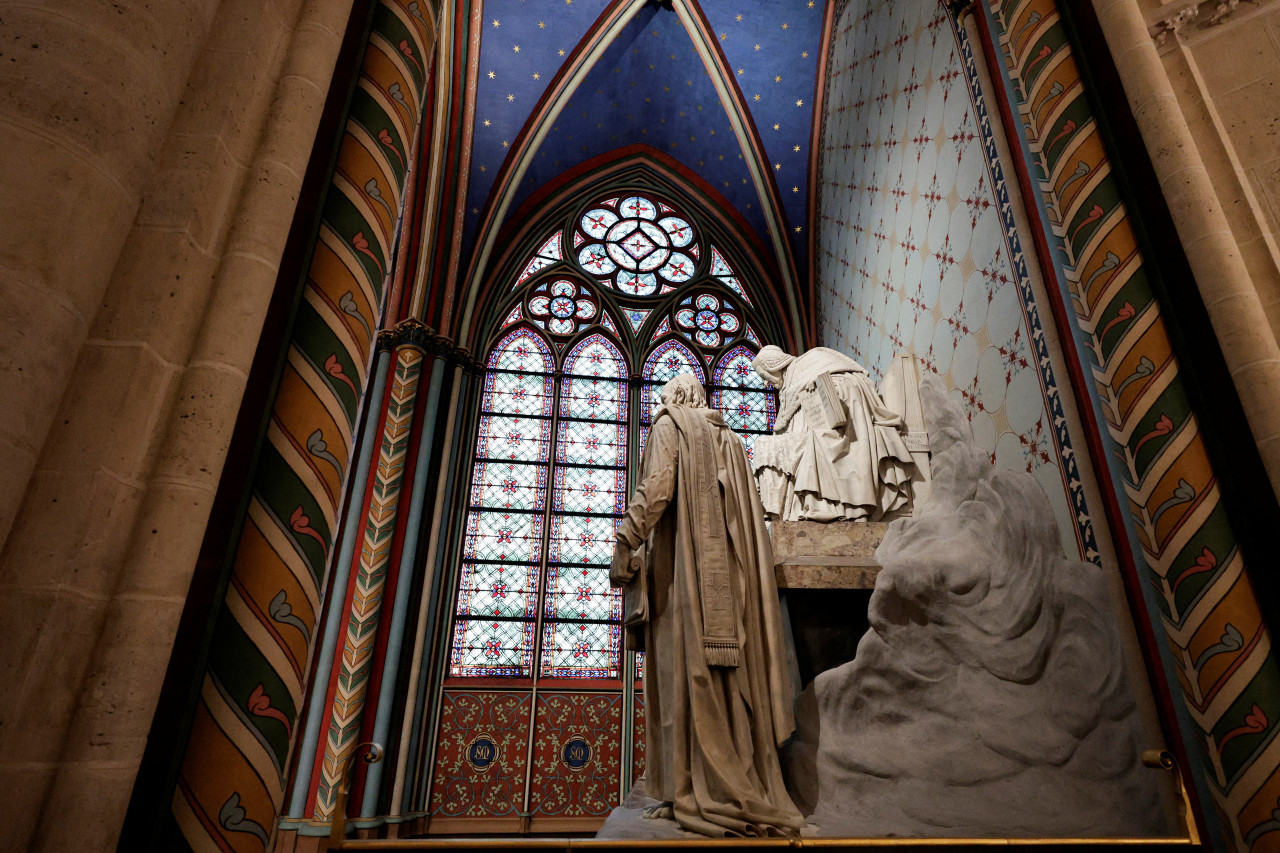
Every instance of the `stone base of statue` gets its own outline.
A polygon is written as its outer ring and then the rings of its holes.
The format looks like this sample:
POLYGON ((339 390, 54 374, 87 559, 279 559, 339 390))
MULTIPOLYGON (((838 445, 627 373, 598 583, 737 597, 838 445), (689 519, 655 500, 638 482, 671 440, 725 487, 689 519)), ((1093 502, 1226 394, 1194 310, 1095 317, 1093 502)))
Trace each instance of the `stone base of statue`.
POLYGON ((851 522, 773 521, 771 531, 777 582, 794 647, 792 661, 793 677, 799 688, 809 684, 818 674, 852 660, 859 640, 868 628, 867 607, 880 567, 874 553, 889 526, 887 522, 851 522))

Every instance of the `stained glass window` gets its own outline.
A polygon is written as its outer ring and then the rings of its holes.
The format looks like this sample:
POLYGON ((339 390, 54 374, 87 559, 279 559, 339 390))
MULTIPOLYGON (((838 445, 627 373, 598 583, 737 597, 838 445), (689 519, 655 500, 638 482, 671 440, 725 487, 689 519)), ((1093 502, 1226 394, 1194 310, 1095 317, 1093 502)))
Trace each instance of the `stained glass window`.
MULTIPOLYGON (((775 324, 757 311, 731 264, 693 218, 653 194, 630 192, 585 203, 564 230, 550 230, 529 248, 507 300, 494 310, 495 336, 484 374, 460 551, 451 647, 443 707, 462 708, 475 699, 480 720, 498 720, 499 696, 521 697, 520 732, 499 733, 494 722, 479 722, 469 741, 456 743, 442 721, 435 773, 443 780, 495 773, 456 757, 482 741, 502 755, 493 762, 516 761, 528 742, 554 756, 564 749, 545 697, 613 697, 621 712, 585 735, 589 756, 609 742, 623 743, 621 726, 643 725, 642 702, 619 701, 638 690, 645 662, 637 654, 629 671, 636 678, 623 683, 621 596, 607 581, 616 528, 635 481, 628 427, 639 427, 638 445, 643 450, 662 385, 678 374, 691 374, 707 387, 710 402, 743 439, 749 454, 757 436, 772 428, 775 398, 749 365, 775 324), (498 688, 474 678, 504 679, 498 688)), ((538 773, 562 773, 555 761, 513 770, 510 807, 537 816, 538 773)), ((583 780, 596 771, 570 767, 562 772, 583 780)), ((618 780, 618 772, 600 765, 601 779, 618 780)), ((633 748, 643 752, 644 732, 636 730, 633 748)))
POLYGON ((517 326, 495 345, 490 356, 482 400, 459 582, 450 671, 455 676, 529 676, 532 671, 535 608, 538 594, 554 399, 553 356, 545 341, 531 329, 517 326))
POLYGON ((666 204, 641 195, 632 195, 624 198, 604 200, 581 215, 574 239, 577 262, 585 272, 622 293, 632 296, 652 296, 694 278, 701 253, 694 227, 688 219, 666 204))

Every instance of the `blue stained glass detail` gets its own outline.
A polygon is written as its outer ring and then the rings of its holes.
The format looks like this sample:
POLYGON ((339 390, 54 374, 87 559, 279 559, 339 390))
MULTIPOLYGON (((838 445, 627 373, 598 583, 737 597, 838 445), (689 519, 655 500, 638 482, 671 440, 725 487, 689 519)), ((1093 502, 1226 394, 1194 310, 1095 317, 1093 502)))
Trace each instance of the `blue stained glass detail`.
POLYGON ((536 565, 517 565, 494 563, 474 563, 464 562, 461 568, 457 612, 459 616, 494 617, 531 617, 536 607, 539 571, 536 565))
POLYGON ((556 462, 601 466, 624 466, 626 461, 626 427, 625 423, 583 421, 562 421, 557 443, 556 462))
POLYGON ((567 678, 620 678, 620 648, 621 630, 618 624, 560 623, 547 623, 543 630, 543 650, 539 673, 544 677, 567 678))
POLYGON ((468 514, 466 535, 464 545, 464 558, 469 560, 488 561, 537 561, 541 555, 541 537, 543 518, 540 514, 510 513, 499 511, 473 511, 468 514))
POLYGON ((553 563, 548 568, 545 615, 550 618, 569 620, 599 620, 620 619, 622 603, 621 590, 610 588, 608 567, 589 568, 560 566, 553 563))
POLYGON ((552 511, 583 512, 612 514, 625 512, 626 502, 626 472, 624 468, 592 468, 558 467, 555 474, 552 511))
POLYGON ((628 308, 624 308, 623 313, 631 327, 633 332, 637 333, 651 312, 651 310, 645 310, 628 308))
POLYGON ((713 390, 710 405, 723 413, 726 422, 742 439, 749 459, 753 458, 754 443, 758 435, 771 431, 776 414, 776 395, 750 365, 756 352, 744 345, 739 345, 723 355, 713 372, 713 390))
POLYGON ((764 379, 750 366, 756 355, 755 351, 741 344, 723 355, 713 373, 713 385, 759 389, 763 390, 768 387, 764 379))
POLYGON ((468 677, 528 677, 532 676, 534 623, 521 621, 500 621, 489 619, 459 619, 455 624, 451 659, 450 675, 468 677))
POLYGON ((474 466, 471 497, 471 505, 495 509, 540 510, 544 507, 546 487, 547 470, 545 465, 520 464, 502 461, 481 461, 474 466))
POLYGON ((619 332, 608 312, 602 312, 601 317, 601 324, 612 333, 616 336, 621 337, 619 332))
POLYGON ((651 343, 656 341, 664 335, 670 333, 671 329, 669 319, 664 317, 657 326, 650 340, 651 343))
POLYGON ((641 423, 648 424, 659 405, 661 388, 666 382, 678 375, 691 374, 704 384, 706 375, 698 359, 686 345, 676 340, 669 340, 655 348, 646 360, 642 370, 642 378, 645 380, 641 390, 641 423))

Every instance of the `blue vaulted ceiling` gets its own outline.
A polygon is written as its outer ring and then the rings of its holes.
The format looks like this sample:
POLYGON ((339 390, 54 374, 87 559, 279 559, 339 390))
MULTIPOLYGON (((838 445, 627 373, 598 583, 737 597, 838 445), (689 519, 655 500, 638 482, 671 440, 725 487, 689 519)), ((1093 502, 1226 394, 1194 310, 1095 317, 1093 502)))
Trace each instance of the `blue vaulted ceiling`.
MULTIPOLYGON (((731 99, 740 99, 749 121, 745 132, 759 137, 759 148, 741 146, 730 117, 737 111, 722 104, 715 83, 687 28, 669 2, 631 1, 642 7, 612 39, 578 85, 564 94, 562 107, 510 197, 506 216, 537 190, 586 160, 641 142, 676 159, 724 195, 767 246, 772 246, 764 206, 777 204, 775 218, 785 230, 800 274, 807 268, 807 190, 818 65, 826 3, 821 0, 684 0, 722 55, 731 99), (761 194, 748 169, 753 150, 761 150, 762 168, 777 189, 761 194)), ((580 42, 590 40, 599 18, 617 10, 624 0, 486 0, 477 77, 475 126, 465 220, 464 255, 474 251, 479 229, 504 187, 494 181, 514 157, 521 131, 580 42)))

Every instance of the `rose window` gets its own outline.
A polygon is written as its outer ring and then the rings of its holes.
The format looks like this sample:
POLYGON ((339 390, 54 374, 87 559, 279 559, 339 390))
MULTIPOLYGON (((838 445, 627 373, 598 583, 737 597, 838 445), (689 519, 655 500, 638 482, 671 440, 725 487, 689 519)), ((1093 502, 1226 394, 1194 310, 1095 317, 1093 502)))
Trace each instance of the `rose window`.
POLYGON ((708 292, 683 300, 674 313, 675 326, 686 336, 707 347, 718 347, 737 336, 742 328, 742 321, 737 311, 728 301, 708 292))
POLYGON ((693 278, 701 251, 696 241, 693 226, 671 207, 641 196, 631 196, 626 198, 604 200, 583 215, 573 239, 579 264, 600 281, 630 295, 645 296, 667 291, 693 278))
POLYGON ((599 306, 595 296, 584 287, 566 279, 560 279, 548 284, 543 284, 533 291, 527 301, 528 315, 534 322, 556 335, 569 335, 592 321, 599 312, 599 306))

